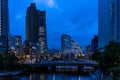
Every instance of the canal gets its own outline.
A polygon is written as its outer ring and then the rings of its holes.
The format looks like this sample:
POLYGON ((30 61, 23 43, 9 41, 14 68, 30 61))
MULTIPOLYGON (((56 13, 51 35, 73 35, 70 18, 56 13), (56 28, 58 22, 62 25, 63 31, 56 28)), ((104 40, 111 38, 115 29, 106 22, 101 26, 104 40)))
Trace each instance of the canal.
POLYGON ((61 68, 62 67, 58 68, 60 67, 56 68, 56 70, 54 71, 51 69, 45 70, 44 68, 43 70, 38 68, 35 68, 34 70, 34 68, 30 70, 26 70, 22 71, 19 75, 13 76, 9 75, 11 76, 8 75, 7 77, 4 77, 4 79, 0 79, 1 80, 105 80, 103 79, 108 80, 113 80, 108 76, 103 75, 101 71, 99 70, 87 71, 86 73, 86 70, 81 72, 82 71, 78 71, 76 67, 71 67, 73 68, 69 67, 65 68, 67 67, 61 68))
POLYGON ((72 74, 58 73, 30 73, 32 74, 22 75, 13 79, 14 80, 91 80, 91 77, 88 75, 78 75, 72 74))
POLYGON ((88 73, 86 73, 72 72, 67 70, 67 73, 65 69, 63 73, 63 69, 62 72, 57 71, 59 72, 47 71, 32 70, 29 70, 25 71, 27 70, 24 71, 21 73, 17 75, 12 76, 14 75, 6 75, 6 78, 5 76, 1 77, 0 76, 0 80, 113 80, 110 76, 104 75, 102 74, 100 70, 96 70, 88 73))
POLYGON ((89 74, 91 73, 84 73, 86 74, 82 73, 82 74, 78 72, 74 72, 76 71, 72 72, 70 71, 66 72, 66 70, 62 71, 64 70, 59 70, 64 72, 59 72, 58 70, 58 72, 44 71, 41 72, 41 70, 39 71, 37 70, 33 71, 35 70, 28 72, 30 71, 27 71, 23 72, 22 74, 16 77, 13 77, 13 80, 92 80, 97 79, 95 80, 100 80, 100 75, 101 75, 99 71, 95 71, 93 75, 93 73, 89 74))

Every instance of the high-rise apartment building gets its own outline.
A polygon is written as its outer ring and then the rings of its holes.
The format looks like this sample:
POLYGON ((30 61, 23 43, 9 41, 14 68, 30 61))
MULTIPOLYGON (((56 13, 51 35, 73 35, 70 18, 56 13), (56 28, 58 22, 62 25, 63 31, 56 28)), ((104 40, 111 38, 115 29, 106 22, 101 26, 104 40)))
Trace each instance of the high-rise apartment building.
POLYGON ((9 41, 8 42, 9 35, 9 24, 8 11, 8 0, 0 0, 0 53, 5 52, 7 51, 9 47, 8 48, 9 44, 8 45, 9 41))
POLYGON ((46 11, 41 11, 36 9, 36 7, 34 3, 30 3, 32 4, 27 8, 26 19, 26 40, 31 43, 36 44, 34 43, 39 43, 40 45, 40 53, 45 54, 43 53, 47 53, 47 38, 46 34, 47 36, 46 31, 46 11))

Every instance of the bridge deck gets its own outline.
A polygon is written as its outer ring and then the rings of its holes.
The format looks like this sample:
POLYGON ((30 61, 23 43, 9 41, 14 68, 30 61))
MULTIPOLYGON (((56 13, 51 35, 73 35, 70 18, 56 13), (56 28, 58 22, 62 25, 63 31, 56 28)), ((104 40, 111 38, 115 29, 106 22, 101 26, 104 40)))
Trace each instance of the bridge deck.
POLYGON ((66 61, 42 61, 44 62, 34 63, 28 64, 32 67, 37 66, 49 66, 47 67, 52 66, 98 66, 98 63, 97 63, 93 61, 70 61, 72 62, 68 61, 64 62, 66 61))

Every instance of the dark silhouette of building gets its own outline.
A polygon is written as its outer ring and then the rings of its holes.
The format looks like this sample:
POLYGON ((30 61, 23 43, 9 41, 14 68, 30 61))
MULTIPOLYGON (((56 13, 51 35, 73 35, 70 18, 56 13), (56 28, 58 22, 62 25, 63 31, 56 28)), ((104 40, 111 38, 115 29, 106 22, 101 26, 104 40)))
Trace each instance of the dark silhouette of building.
POLYGON ((31 43, 39 43, 40 47, 40 53, 43 54, 47 53, 47 43, 46 28, 46 11, 41 11, 36 9, 35 3, 31 3, 31 5, 27 8, 26 19, 26 40, 31 43))
POLYGON ((8 41, 9 35, 9 24, 8 11, 8 0, 0 0, 0 53, 8 51, 9 47, 8 41))
POLYGON ((32 52, 32 47, 30 42, 26 40, 25 40, 23 44, 24 44, 23 47, 24 56, 25 55, 31 55, 32 54, 31 50, 32 52))
POLYGON ((92 52, 93 52, 98 49, 98 36, 95 35, 93 39, 91 41, 91 48, 92 52))
POLYGON ((31 62, 30 63, 40 59, 40 53, 39 55, 40 51, 40 48, 39 43, 32 43, 27 40, 25 40, 23 46, 23 53, 25 54, 21 54, 25 56, 25 61, 31 62))
POLYGON ((31 42, 37 42, 38 40, 38 34, 37 31, 38 33, 37 24, 36 19, 37 21, 36 16, 37 18, 36 13, 36 8, 34 3, 33 2, 30 6, 30 7, 27 8, 26 19, 26 40, 27 40, 31 42))
POLYGON ((86 48, 86 54, 87 56, 91 56, 92 52, 91 51, 91 45, 87 45, 86 48))

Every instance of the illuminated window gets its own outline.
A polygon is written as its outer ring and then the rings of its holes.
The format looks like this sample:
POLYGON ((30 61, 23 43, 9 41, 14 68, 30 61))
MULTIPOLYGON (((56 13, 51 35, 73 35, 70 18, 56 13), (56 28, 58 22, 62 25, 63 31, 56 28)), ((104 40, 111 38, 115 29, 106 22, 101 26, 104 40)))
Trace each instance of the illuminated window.
POLYGON ((44 27, 40 27, 39 30, 39 32, 45 32, 45 28, 44 27))

